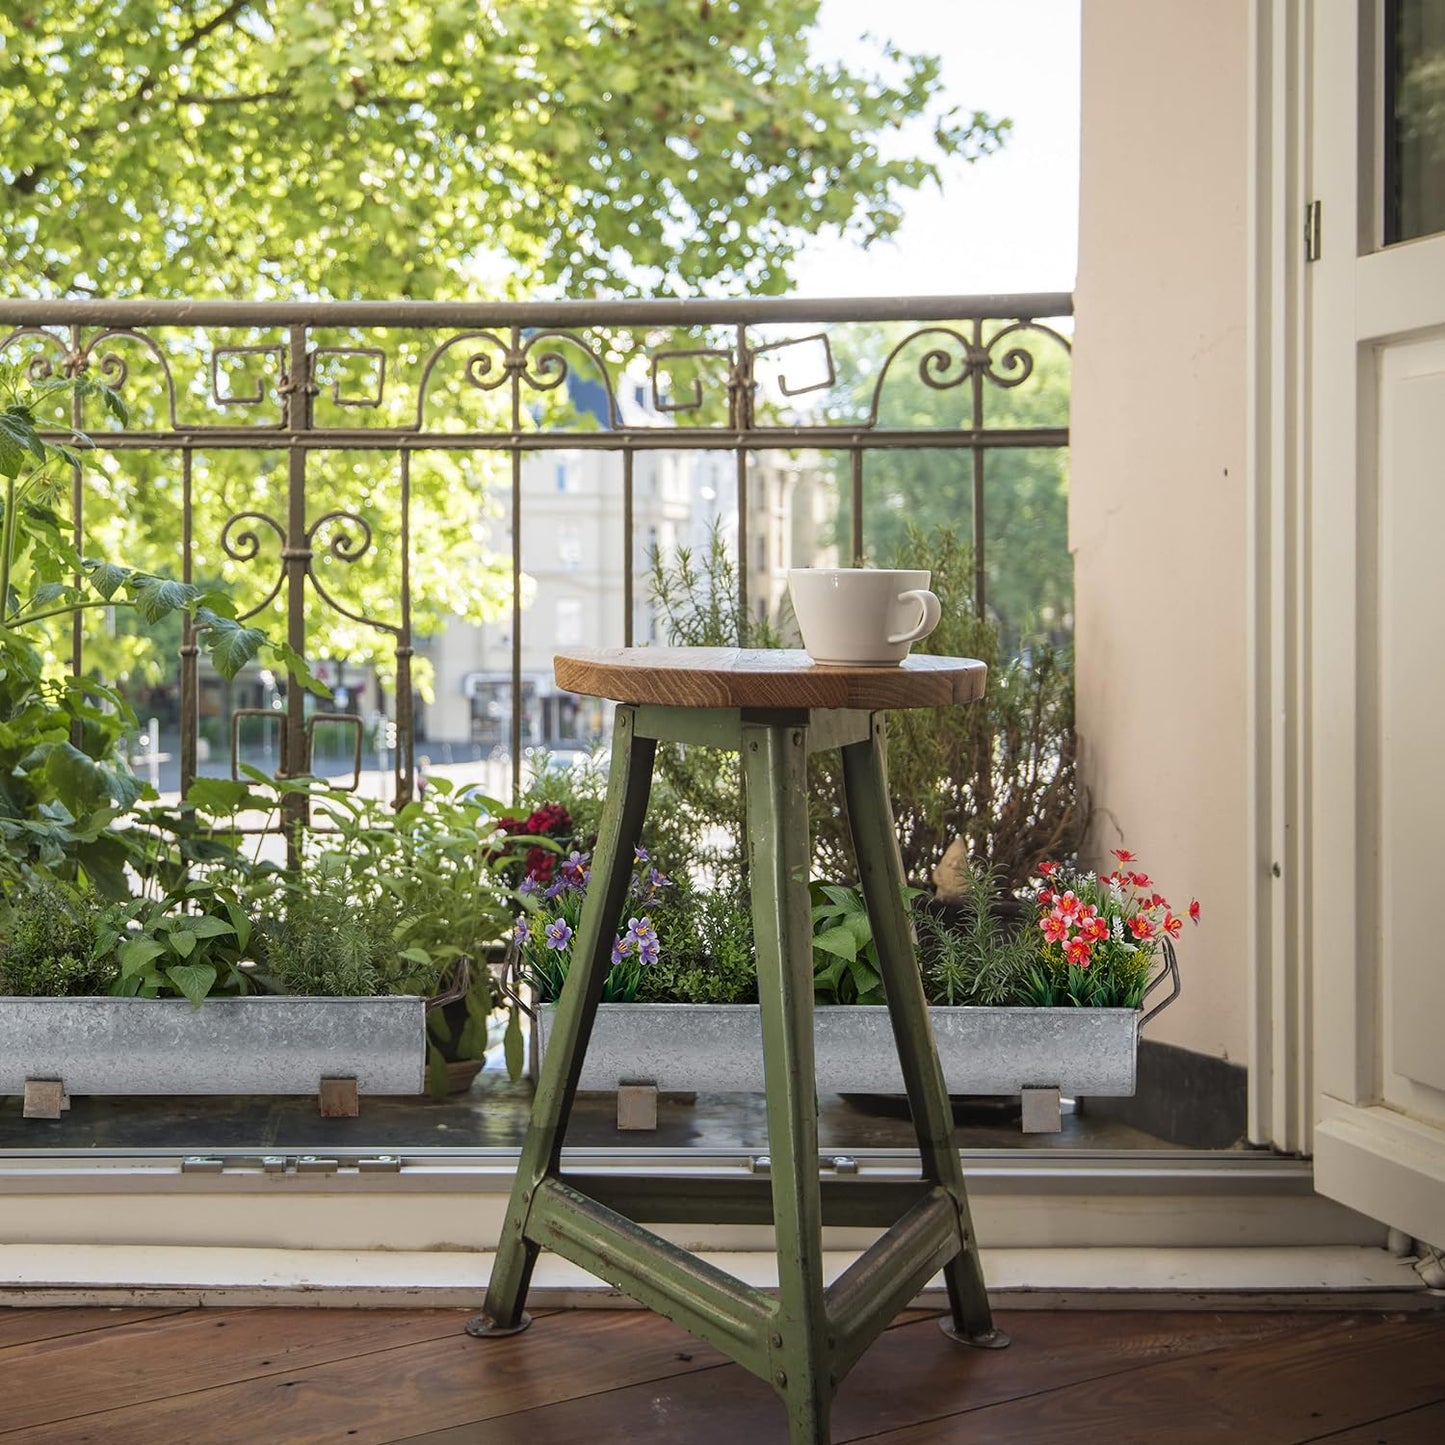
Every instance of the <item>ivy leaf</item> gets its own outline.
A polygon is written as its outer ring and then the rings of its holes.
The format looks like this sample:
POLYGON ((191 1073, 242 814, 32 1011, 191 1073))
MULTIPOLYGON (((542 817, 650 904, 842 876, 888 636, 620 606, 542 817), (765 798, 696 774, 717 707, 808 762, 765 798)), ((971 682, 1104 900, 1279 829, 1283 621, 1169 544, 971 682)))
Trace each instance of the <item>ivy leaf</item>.
POLYGON ((196 615, 197 624, 204 628, 203 644, 218 672, 226 679, 232 679, 248 663, 254 660, 267 640, 263 631, 245 626, 231 618, 219 616, 212 608, 199 608, 196 615))
POLYGON ((188 608, 198 594, 198 590, 191 585, 166 578, 140 573, 131 575, 126 584, 137 610, 147 623, 154 624, 170 614, 188 608))

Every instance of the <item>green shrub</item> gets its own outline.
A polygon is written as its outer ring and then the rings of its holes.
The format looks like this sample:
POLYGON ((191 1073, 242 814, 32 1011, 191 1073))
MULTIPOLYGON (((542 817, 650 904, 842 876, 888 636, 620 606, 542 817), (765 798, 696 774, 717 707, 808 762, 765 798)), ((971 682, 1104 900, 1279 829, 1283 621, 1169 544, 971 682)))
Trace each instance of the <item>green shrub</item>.
POLYGON ((0 993, 27 996, 87 996, 108 994, 119 976, 119 965, 112 950, 100 945, 103 905, 90 891, 75 891, 47 882, 27 890, 17 890, 10 895, 8 914, 0 928, 0 993))
POLYGON ((758 1001, 752 920, 747 894, 739 889, 702 891, 689 890, 656 912, 654 919, 661 946, 659 961, 643 972, 637 995, 640 1001, 692 1003, 749 1003, 758 1001))

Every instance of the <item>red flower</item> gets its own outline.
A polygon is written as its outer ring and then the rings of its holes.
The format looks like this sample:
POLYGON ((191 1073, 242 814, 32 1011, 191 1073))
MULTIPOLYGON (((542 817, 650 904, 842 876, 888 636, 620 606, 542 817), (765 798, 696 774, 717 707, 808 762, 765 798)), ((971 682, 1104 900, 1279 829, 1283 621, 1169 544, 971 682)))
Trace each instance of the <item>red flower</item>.
POLYGON ((1188 915, 1192 922, 1197 925, 1200 920, 1200 905, 1198 899, 1192 899, 1188 908, 1188 915))
POLYGON ((1064 945, 1064 955, 1067 962, 1071 964, 1087 967, 1091 960, 1091 944, 1083 936, 1076 936, 1064 945))
POLYGON ((1107 940, 1109 934, 1109 925, 1107 919, 1102 916, 1091 906, 1079 919, 1080 936, 1090 942, 1107 940))
POLYGON ((1153 925, 1145 915, 1137 914, 1128 920, 1130 929, 1136 939, 1147 940, 1153 935, 1153 925))
POLYGON ((1131 884, 1138 889, 1145 889, 1152 887, 1152 881, 1147 874, 1139 873, 1130 873, 1128 876, 1131 884))
POLYGON ((1127 850, 1117 849, 1115 850, 1110 850, 1112 855, 1122 864, 1137 861, 1136 855, 1127 850))
POLYGON ((1162 927, 1163 931, 1171 937, 1177 938, 1182 930, 1182 920, 1166 910, 1162 927))
POLYGON ((1048 908, 1053 905, 1055 898, 1053 891, 1047 888, 1043 888, 1039 892, 1037 900, 1039 905, 1044 908, 1048 908))
POLYGON ((1038 872, 1045 878, 1051 878, 1056 871, 1058 865, 1053 862, 1045 861, 1038 864, 1038 872))
POLYGON ((1080 901, 1072 890, 1068 890, 1057 899, 1057 910, 1065 918, 1071 918, 1078 913, 1081 907, 1080 901))
POLYGON ((1055 910, 1039 921, 1039 926, 1048 942, 1060 942, 1065 938, 1068 928, 1068 919, 1062 914, 1055 910))

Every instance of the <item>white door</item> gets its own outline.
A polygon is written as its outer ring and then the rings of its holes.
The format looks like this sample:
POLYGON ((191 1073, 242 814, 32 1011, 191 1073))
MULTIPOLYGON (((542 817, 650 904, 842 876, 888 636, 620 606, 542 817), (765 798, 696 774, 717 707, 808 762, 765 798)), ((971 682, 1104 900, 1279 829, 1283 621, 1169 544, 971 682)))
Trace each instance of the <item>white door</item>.
POLYGON ((1318 1190, 1432 1245, 1445 1245, 1445 6, 1425 0, 1356 5, 1334 2, 1310 8, 1309 191, 1318 201, 1318 257, 1307 266, 1309 451, 1305 596, 1308 600, 1310 811, 1305 824, 1310 899, 1307 946, 1313 967, 1315 1177, 1318 1190))

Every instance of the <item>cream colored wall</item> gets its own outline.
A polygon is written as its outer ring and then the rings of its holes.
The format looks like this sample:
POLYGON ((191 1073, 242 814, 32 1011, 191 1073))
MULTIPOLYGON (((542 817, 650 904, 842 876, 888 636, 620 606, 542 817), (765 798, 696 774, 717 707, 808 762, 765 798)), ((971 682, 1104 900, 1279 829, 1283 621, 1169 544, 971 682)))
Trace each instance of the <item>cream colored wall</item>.
POLYGON ((1201 898, 1204 923, 1181 940, 1184 997, 1150 1026, 1149 1036, 1242 1063, 1247 1049, 1250 946, 1245 907, 1248 880, 1245 427, 1247 233, 1248 7, 1243 0, 1089 0, 1083 7, 1081 202, 1071 443, 1071 545, 1075 555, 1079 727, 1085 772, 1098 812, 1092 843, 1095 862, 1119 845, 1134 850, 1172 902, 1201 898))

